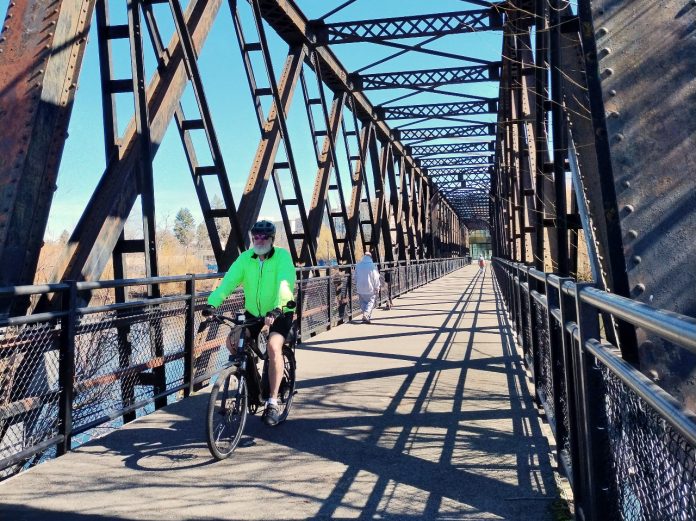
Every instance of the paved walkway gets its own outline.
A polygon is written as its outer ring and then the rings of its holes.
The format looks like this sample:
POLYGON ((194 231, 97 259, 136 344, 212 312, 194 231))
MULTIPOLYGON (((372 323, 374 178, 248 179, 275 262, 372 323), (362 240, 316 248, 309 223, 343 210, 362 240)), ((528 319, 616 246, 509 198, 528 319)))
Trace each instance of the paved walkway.
POLYGON ((556 495, 547 440, 542 436, 538 416, 527 390, 520 355, 513 345, 499 294, 495 291, 489 269, 483 275, 472 265, 397 299, 392 311, 376 311, 372 324, 346 324, 315 337, 298 351, 300 391, 288 422, 274 430, 264 427, 258 418, 251 417, 242 444, 230 461, 214 463, 205 446, 203 421, 207 391, 137 421, 70 454, 0 484, 0 520, 160 520, 249 519, 526 520, 543 521, 552 519, 550 507, 556 495))

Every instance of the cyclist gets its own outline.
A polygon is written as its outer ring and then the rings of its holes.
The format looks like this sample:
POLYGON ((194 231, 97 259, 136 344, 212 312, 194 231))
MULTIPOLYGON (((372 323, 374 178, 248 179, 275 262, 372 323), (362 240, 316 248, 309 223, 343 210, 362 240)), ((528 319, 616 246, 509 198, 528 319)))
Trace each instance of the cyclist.
MULTIPOLYGON (((251 229, 253 248, 245 251, 235 260, 216 289, 209 296, 208 305, 216 309, 240 284, 244 289, 246 317, 265 317, 264 325, 259 324, 257 328, 249 328, 248 334, 256 336, 263 327, 267 327, 269 335, 267 345, 269 360, 269 395, 263 415, 265 425, 274 426, 279 422, 280 413, 277 400, 277 396, 284 369, 282 350, 286 338, 292 326, 293 312, 287 308, 287 303, 293 300, 296 274, 290 253, 286 249, 273 246, 276 230, 274 223, 261 219, 251 229)), ((209 307, 204 314, 211 312, 209 307)))

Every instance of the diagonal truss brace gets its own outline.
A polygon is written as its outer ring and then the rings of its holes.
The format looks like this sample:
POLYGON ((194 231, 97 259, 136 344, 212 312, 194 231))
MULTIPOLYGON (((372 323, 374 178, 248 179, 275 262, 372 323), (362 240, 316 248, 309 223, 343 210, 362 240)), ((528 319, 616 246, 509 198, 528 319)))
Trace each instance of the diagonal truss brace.
MULTIPOLYGON (((112 156, 56 267, 52 280, 95 280, 101 275, 109 259, 138 195, 135 164, 139 161, 135 123, 131 120, 124 134, 118 155, 112 156)), ((150 127, 154 155, 175 112, 188 81, 178 38, 175 34, 168 47, 169 62, 155 73, 148 88, 147 97, 151 120, 150 127)), ((187 9, 185 17, 196 51, 200 52, 222 0, 192 0, 187 9)))

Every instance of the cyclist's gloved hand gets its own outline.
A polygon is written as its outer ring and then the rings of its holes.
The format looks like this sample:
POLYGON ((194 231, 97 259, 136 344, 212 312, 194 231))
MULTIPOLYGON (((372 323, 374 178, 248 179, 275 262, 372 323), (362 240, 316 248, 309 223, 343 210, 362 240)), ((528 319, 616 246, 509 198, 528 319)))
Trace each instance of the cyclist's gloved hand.
POLYGON ((214 313, 216 308, 208 304, 202 310, 202 316, 207 317, 212 316, 214 313))
POLYGON ((280 308, 276 308, 266 313, 266 317, 271 319, 274 320, 279 317, 282 313, 282 311, 280 308))

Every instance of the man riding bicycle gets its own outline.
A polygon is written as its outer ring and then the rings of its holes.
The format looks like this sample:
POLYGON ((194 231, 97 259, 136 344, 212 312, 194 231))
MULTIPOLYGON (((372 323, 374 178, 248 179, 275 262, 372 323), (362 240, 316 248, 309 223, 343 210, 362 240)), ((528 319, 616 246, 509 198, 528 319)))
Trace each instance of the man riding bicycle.
POLYGON ((296 274, 290 253, 286 249, 273 246, 276 230, 274 223, 261 219, 251 229, 253 248, 242 253, 233 263, 218 286, 209 296, 207 303, 215 309, 241 284, 244 290, 246 317, 265 317, 264 325, 249 329, 249 335, 257 336, 263 327, 268 328, 269 384, 270 392, 263 415, 265 425, 273 426, 278 424, 280 414, 277 396, 284 369, 282 351, 283 345, 292 327, 294 313, 286 305, 293 300, 296 274))

